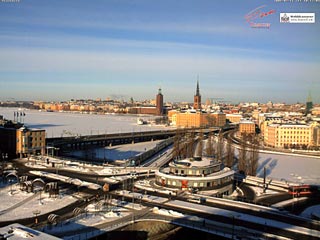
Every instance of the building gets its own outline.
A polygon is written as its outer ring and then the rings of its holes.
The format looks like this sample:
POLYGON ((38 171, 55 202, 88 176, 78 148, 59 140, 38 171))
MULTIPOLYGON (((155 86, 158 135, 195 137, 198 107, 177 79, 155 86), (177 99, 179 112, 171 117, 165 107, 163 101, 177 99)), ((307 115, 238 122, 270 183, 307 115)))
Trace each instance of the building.
POLYGON ((0 125, 0 155, 4 154, 10 159, 14 158, 18 156, 26 156, 29 154, 45 154, 45 129, 33 129, 25 127, 23 123, 15 123, 11 121, 4 120, 4 124, 0 125))
POLYGON ((223 127, 226 123, 226 114, 222 112, 206 112, 201 109, 201 98, 199 86, 199 81, 197 81, 196 93, 194 99, 193 109, 181 110, 172 110, 168 112, 168 118, 172 126, 173 125, 179 127, 223 127))
POLYGON ((312 101, 311 94, 309 93, 306 104, 306 109, 305 113, 306 115, 310 114, 313 107, 313 103, 312 101))
POLYGON ((31 129, 24 126, 16 130, 16 154, 20 156, 21 157, 25 157, 31 154, 40 154, 44 155, 45 153, 45 130, 43 129, 31 129))
POLYGON ((159 88, 158 93, 156 97, 156 115, 163 115, 163 96, 161 90, 161 88, 159 88))
POLYGON ((0 239, 11 240, 25 239, 40 240, 57 240, 62 239, 48 234, 28 227, 20 224, 18 223, 14 223, 0 228, 0 239))
POLYGON ((199 86, 199 81, 197 81, 196 94, 194 96, 194 101, 193 108, 197 110, 200 110, 201 108, 201 98, 199 86))
POLYGON ((319 146, 319 125, 317 124, 305 125, 307 124, 281 124, 275 123, 267 126, 265 130, 264 141, 265 145, 273 147, 285 148, 302 149, 306 149, 312 146, 319 146))
POLYGON ((238 132, 240 135, 247 134, 255 134, 256 132, 256 126, 254 122, 249 120, 241 120, 239 124, 239 128, 238 132))
POLYGON ((169 111, 168 115, 169 121, 170 121, 172 125, 179 127, 221 127, 225 125, 226 123, 226 114, 219 112, 210 113, 192 110, 182 111, 171 110, 173 111, 169 111))
POLYGON ((3 120, 3 124, 0 127, 0 155, 3 159, 2 155, 5 156, 10 159, 16 157, 16 131, 24 125, 20 123, 14 123, 11 121, 3 120))
POLYGON ((156 96, 156 106, 148 106, 138 107, 134 107, 129 110, 129 113, 134 114, 143 114, 158 115, 162 115, 166 113, 164 106, 163 97, 162 92, 160 87, 156 96))
POLYGON ((163 187, 191 191, 196 189, 200 191, 211 191, 213 196, 217 196, 228 195, 233 192, 233 183, 234 171, 228 168, 224 168, 222 163, 211 159, 212 158, 204 158, 196 157, 180 160, 175 160, 169 163, 169 167, 158 170, 155 174, 156 180, 156 184, 163 187))
POLYGON ((226 114, 226 119, 229 120, 230 123, 239 123, 243 117, 241 114, 226 114))

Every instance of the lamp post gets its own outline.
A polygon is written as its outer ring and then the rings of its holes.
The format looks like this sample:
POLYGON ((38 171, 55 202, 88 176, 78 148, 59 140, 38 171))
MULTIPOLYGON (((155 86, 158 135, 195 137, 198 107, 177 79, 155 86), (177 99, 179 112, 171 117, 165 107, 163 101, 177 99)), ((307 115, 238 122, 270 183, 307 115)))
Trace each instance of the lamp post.
POLYGON ((13 192, 12 187, 14 180, 12 179, 7 180, 9 181, 10 185, 10 193, 12 196, 13 192))
POLYGON ((39 205, 41 205, 41 194, 42 190, 40 188, 39 193, 39 205))
POLYGON ((8 158, 8 153, 2 153, 2 166, 3 170, 4 170, 6 163, 6 162, 8 158))

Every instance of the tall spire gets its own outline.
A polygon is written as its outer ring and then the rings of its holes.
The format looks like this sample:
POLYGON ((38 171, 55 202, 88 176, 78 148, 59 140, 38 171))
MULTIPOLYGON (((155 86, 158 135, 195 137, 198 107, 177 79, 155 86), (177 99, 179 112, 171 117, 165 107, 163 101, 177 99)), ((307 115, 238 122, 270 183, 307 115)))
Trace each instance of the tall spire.
POLYGON ((199 74, 197 77, 197 83, 196 92, 196 96, 200 96, 199 83, 199 74))
POLYGON ((307 102, 312 102, 311 92, 309 91, 307 99, 307 102))
POLYGON ((193 108, 199 110, 197 109, 201 109, 201 98, 199 86, 199 75, 197 81, 196 94, 194 96, 194 101, 193 108))

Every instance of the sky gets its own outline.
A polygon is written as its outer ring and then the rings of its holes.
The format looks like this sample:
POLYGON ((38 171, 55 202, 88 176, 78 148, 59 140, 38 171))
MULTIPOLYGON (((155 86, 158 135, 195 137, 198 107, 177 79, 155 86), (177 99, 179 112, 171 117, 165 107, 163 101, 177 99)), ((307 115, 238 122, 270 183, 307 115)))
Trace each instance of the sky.
POLYGON ((239 1, 229 0, 218 1, 208 0, 85 0, 13 0, 0 0, 0 100, 30 100, 59 101, 73 99, 105 98, 142 100, 154 98, 161 86, 165 101, 193 101, 198 78, 203 101, 208 98, 229 102, 284 102, 288 103, 305 102, 310 92, 313 102, 320 103, 320 1, 307 2, 303 1, 284 2, 280 0, 243 0, 239 1), (302 13, 300 12, 315 13, 315 23, 280 23, 280 13, 302 13), (252 28, 244 16, 259 10, 259 16, 250 20, 255 23, 270 23, 270 28, 252 28), (271 13, 261 18, 261 13, 271 13))

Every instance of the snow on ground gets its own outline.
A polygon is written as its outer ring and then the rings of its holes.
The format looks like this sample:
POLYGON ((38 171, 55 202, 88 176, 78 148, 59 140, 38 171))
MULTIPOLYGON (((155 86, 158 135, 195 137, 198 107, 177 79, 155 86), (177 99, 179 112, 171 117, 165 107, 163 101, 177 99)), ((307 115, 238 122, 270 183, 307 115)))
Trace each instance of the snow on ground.
MULTIPOLYGON (((134 132, 165 129, 163 126, 158 126, 136 125, 137 115, 100 115, 72 113, 48 112, 41 112, 33 110, 23 110, 26 114, 24 121, 29 127, 42 128, 47 130, 47 137, 73 136, 80 135, 118 133, 129 132, 134 132)), ((274 179, 287 181, 302 184, 320 184, 320 159, 313 158, 305 156, 295 156, 260 153, 259 167, 257 176, 263 177, 263 168, 266 167, 267 171, 267 176, 274 179)), ((138 154, 144 151, 144 147, 148 149, 147 143, 130 144, 123 148, 119 146, 99 150, 96 154, 96 157, 110 159, 129 158, 134 153, 138 154)), ((14 113, 18 108, 0 108, 0 114, 9 119, 13 119, 14 113)), ((153 118, 153 116, 143 116, 144 119, 153 118)))
MULTIPOLYGON (((47 137, 53 137, 85 135, 106 134, 116 133, 137 132, 169 129, 173 127, 142 125, 137 125, 137 118, 142 118, 145 120, 155 119, 155 116, 121 115, 114 115, 110 114, 108 115, 86 114, 63 112, 40 112, 36 110, 23 109, 26 115, 23 120, 26 125, 31 128, 40 128, 45 129, 47 133, 47 137)), ((13 120, 15 112, 19 110, 18 108, 0 108, 0 115, 9 120, 13 120)))
POLYGON ((18 184, 13 187, 14 190, 11 196, 11 185, 0 189, 1 209, 1 220, 6 221, 25 218, 29 218, 34 217, 33 212, 34 210, 38 210, 42 213, 50 212, 59 209, 68 205, 78 200, 69 195, 65 195, 61 193, 58 198, 49 198, 47 193, 41 193, 41 200, 39 194, 28 193, 24 192, 19 189, 18 184), (17 206, 15 208, 9 211, 5 210, 13 206, 17 206))
POLYGON ((266 168, 267 177, 275 179, 302 184, 316 184, 320 185, 320 158, 314 158, 306 156, 283 155, 266 153, 259 153, 259 165, 257 173, 257 177, 263 177, 263 170, 265 166, 266 168))
POLYGON ((228 217, 233 217, 233 218, 245 221, 253 222, 259 224, 264 225, 267 227, 271 227, 290 230, 290 231, 298 233, 303 233, 307 234, 311 236, 319 236, 320 232, 320 231, 316 230, 313 230, 298 226, 295 226, 288 223, 282 222, 275 220, 268 219, 247 214, 218 208, 187 202, 182 201, 178 200, 174 200, 170 202, 165 205, 170 206, 187 209, 197 209, 198 212, 202 212, 212 214, 228 217))
POLYGON ((181 213, 176 211, 158 208, 159 207, 154 207, 153 210, 153 212, 157 214, 169 216, 176 217, 184 217, 184 214, 181 213))
POLYGON ((268 189, 264 192, 263 188, 259 187, 255 187, 251 186, 249 187, 254 191, 256 196, 259 197, 263 195, 273 194, 278 193, 278 192, 271 190, 268 189))
POLYGON ((11 207, 12 207, 22 201, 34 195, 33 193, 22 192, 19 190, 19 186, 16 184, 12 184, 12 186, 2 186, 2 188, 0 188, 0 197, 1 201, 0 208, 0 213, 5 210, 11 207))
MULTIPOLYGON (((95 159, 119 160, 123 160, 131 158, 140 154, 153 148, 159 143, 163 140, 156 140, 158 141, 140 142, 142 143, 127 144, 108 147, 94 149, 89 155, 89 159, 91 157, 90 154, 92 154, 93 155, 95 159)), ((86 152, 87 151, 75 151, 71 153, 74 156, 85 156, 86 152)))
POLYGON ((89 226, 94 226, 98 224, 101 224, 105 222, 110 222, 120 218, 128 215, 129 213, 124 212, 120 212, 106 211, 107 212, 91 213, 84 213, 74 218, 52 226, 47 226, 42 229, 42 231, 52 235, 70 231, 74 231, 75 232, 78 230, 85 228, 89 226))
POLYGON ((108 206, 104 205, 104 200, 99 201, 95 204, 90 204, 85 208, 85 212, 71 219, 62 222, 56 225, 51 226, 47 226, 41 230, 50 234, 56 234, 71 231, 76 231, 89 226, 93 226, 107 222, 111 222, 120 218, 127 216, 132 213, 128 209, 140 210, 146 208, 137 203, 133 204, 129 202, 112 199, 111 203, 112 204, 108 206))

